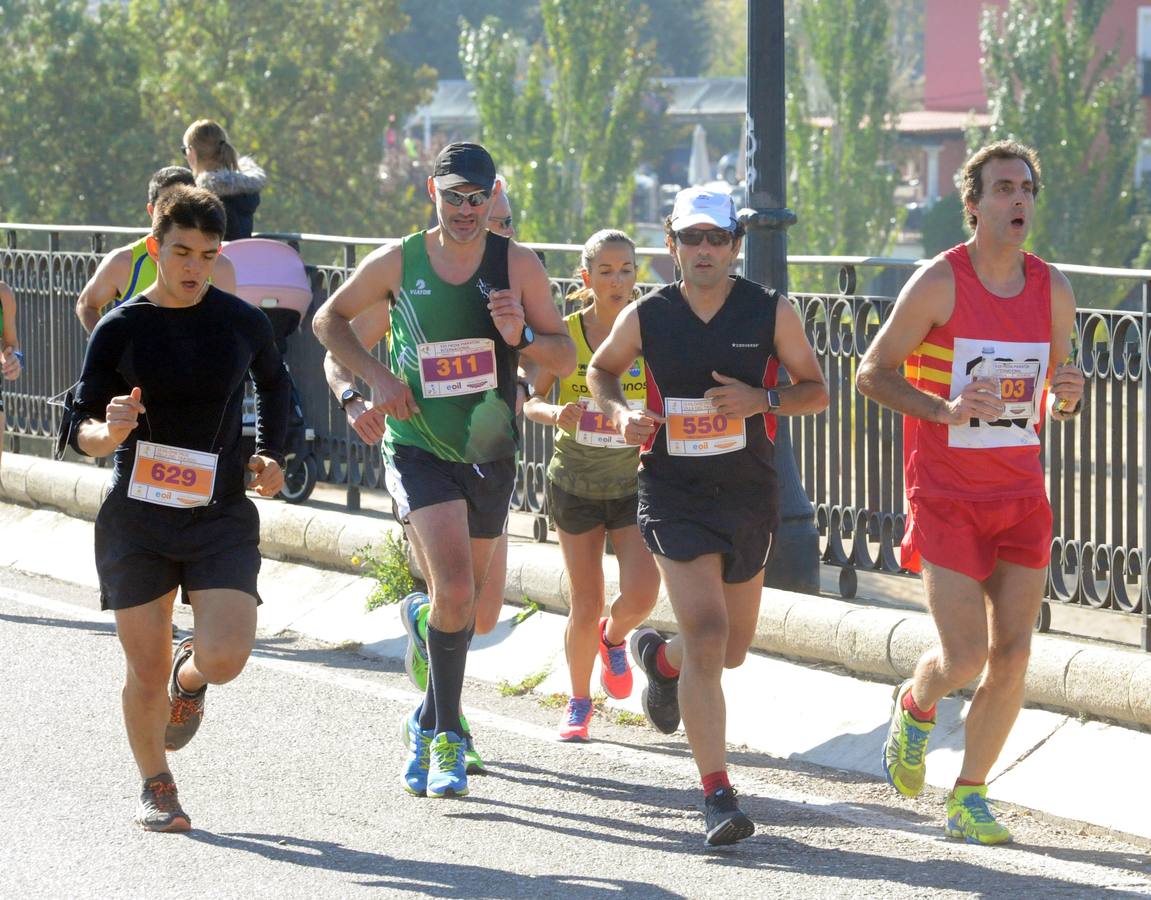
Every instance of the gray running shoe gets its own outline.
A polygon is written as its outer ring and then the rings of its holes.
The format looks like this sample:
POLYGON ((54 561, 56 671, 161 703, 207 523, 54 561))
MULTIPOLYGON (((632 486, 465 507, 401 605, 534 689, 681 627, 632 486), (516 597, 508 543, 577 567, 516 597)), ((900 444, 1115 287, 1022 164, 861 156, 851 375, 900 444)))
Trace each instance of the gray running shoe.
POLYGON ((678 699, 678 678, 668 678, 658 672, 656 657, 659 646, 667 642, 653 629, 647 626, 633 632, 630 642, 631 657, 646 674, 648 685, 644 689, 641 696, 643 710, 650 723, 659 731, 665 734, 673 734, 680 725, 680 713, 678 699))
POLYGON ((169 685, 170 709, 170 718, 165 735, 165 748, 170 751, 181 749, 189 742, 198 730, 204 714, 206 685, 194 694, 190 694, 180 687, 177 678, 177 672, 180 665, 193 654, 193 637, 187 637, 180 642, 175 649, 169 685))
POLYGON ((162 773, 144 782, 134 822, 145 830, 156 832, 185 832, 191 829, 190 819, 180 805, 177 788, 170 773, 162 773))

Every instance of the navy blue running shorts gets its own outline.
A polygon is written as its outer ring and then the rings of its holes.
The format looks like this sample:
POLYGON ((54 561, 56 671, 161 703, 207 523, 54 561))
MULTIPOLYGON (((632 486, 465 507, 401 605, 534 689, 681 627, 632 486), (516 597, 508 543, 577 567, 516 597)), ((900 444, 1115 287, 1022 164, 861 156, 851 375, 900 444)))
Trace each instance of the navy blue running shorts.
POLYGON ((259 515, 254 503, 245 496, 193 509, 173 509, 113 494, 106 499, 98 514, 95 529, 95 556, 100 585, 102 609, 122 609, 143 605, 165 595, 176 587, 183 587, 183 602, 188 603, 189 591, 227 589, 242 591, 260 600, 257 590, 257 578, 262 562, 259 550, 259 515))
POLYGON ((638 524, 646 544, 653 553, 675 561, 688 562, 709 553, 718 553, 722 559, 723 582, 738 585, 752 579, 765 568, 779 519, 774 498, 764 497, 762 503, 748 503, 746 495, 737 502, 731 494, 718 489, 688 489, 645 479, 641 473, 638 508, 638 524))
POLYGON ((413 510, 461 499, 466 502, 470 538, 493 539, 504 534, 515 477, 515 457, 478 464, 454 462, 444 460, 420 448, 397 444, 393 452, 385 455, 385 470, 386 486, 394 501, 401 521, 406 520, 413 510))

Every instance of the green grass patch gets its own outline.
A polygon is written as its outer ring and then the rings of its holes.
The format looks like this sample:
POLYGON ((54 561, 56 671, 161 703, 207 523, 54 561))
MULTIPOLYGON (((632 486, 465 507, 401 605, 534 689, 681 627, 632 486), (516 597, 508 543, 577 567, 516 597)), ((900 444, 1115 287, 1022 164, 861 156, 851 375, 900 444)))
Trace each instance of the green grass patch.
POLYGON ((396 603, 414 590, 416 583, 409 568, 405 541, 399 533, 388 532, 379 546, 365 546, 357 549, 351 559, 352 564, 363 569, 368 576, 375 579, 376 583, 366 601, 366 607, 369 611, 382 606, 396 603))
POLYGON ((522 595, 522 608, 513 618, 511 622, 512 627, 517 626, 534 614, 539 612, 540 608, 537 602, 531 599, 527 594, 522 595))
POLYGON ((528 676, 518 683, 514 684, 507 681, 500 681, 497 688, 501 696, 507 697, 527 695, 545 680, 549 673, 546 669, 528 676))

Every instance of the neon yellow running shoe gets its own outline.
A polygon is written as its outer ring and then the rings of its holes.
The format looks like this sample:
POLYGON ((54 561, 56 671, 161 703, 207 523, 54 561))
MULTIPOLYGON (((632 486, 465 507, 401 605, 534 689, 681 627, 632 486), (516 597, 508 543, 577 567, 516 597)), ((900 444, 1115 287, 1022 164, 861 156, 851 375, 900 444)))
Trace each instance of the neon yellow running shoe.
POLYGON ((915 797, 922 791, 925 779, 925 757, 929 734, 935 726, 935 722, 919 722, 904 709, 902 703, 903 697, 912 687, 909 679, 897 688, 894 695, 889 733, 884 747, 883 768, 887 781, 905 796, 915 797))
POLYGON ((946 832, 948 837, 965 840, 965 842, 986 845, 994 845, 1010 843, 1013 839, 1008 829, 998 823, 990 811, 986 799, 987 785, 974 785, 972 786, 956 786, 947 801, 947 818, 946 832))

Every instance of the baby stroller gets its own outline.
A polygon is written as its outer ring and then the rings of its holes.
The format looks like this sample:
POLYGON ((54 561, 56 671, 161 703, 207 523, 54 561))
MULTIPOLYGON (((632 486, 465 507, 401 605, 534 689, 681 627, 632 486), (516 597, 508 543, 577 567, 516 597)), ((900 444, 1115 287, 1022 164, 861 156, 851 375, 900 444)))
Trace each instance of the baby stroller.
MULTIPOLYGON (((312 290, 303 262, 293 247, 280 241, 258 238, 249 238, 226 243, 221 250, 234 265, 237 285, 236 294, 251 305, 261 310, 269 318, 281 353, 286 353, 287 338, 297 330, 311 303, 312 290)), ((309 497, 316 484, 319 468, 314 453, 315 431, 306 425, 298 391, 293 383, 286 447, 285 485, 279 496, 289 503, 302 503, 309 497)), ((242 435, 255 446, 255 398, 250 381, 245 394, 242 435)))

